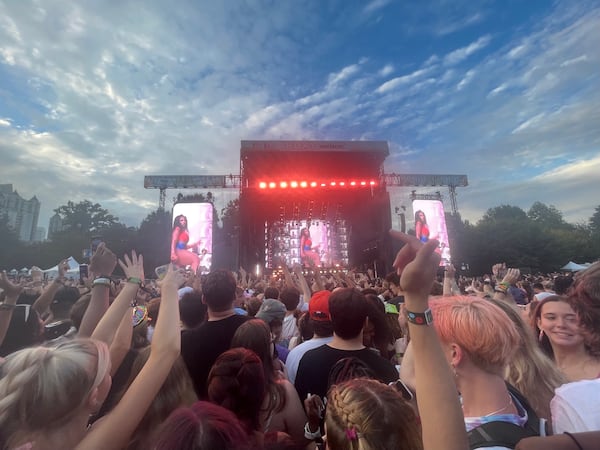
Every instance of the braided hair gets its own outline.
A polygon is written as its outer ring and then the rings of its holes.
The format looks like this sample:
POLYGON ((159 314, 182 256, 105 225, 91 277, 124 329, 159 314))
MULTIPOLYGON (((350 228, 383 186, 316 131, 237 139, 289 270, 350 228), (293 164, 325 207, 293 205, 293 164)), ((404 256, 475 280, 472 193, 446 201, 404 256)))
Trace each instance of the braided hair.
POLYGON ((110 367, 110 356, 107 346, 103 343, 90 339, 76 339, 61 343, 54 347, 36 347, 24 349, 9 355, 1 367, 2 375, 0 382, 0 448, 11 447, 23 438, 31 439, 35 435, 64 426, 79 414, 88 401, 89 395, 104 379, 110 367))
POLYGON ((415 414, 410 405, 403 400, 398 392, 393 388, 375 380, 363 379, 355 379, 333 386, 329 392, 325 422, 326 422, 328 448, 335 450, 383 450, 393 448, 401 448, 405 450, 422 450, 423 446, 420 433, 415 414))

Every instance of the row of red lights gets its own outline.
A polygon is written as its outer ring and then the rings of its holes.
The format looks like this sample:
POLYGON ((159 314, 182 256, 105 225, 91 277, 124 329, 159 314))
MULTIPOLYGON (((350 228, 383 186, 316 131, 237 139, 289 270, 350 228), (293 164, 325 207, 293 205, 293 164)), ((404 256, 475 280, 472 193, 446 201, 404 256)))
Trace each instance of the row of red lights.
POLYGON ((274 189, 278 187, 283 189, 287 188, 330 187, 341 187, 374 186, 378 183, 372 180, 368 181, 361 180, 363 181, 339 181, 321 182, 313 181, 309 182, 307 181, 281 181, 277 182, 273 181, 262 181, 257 184, 260 189, 274 189))

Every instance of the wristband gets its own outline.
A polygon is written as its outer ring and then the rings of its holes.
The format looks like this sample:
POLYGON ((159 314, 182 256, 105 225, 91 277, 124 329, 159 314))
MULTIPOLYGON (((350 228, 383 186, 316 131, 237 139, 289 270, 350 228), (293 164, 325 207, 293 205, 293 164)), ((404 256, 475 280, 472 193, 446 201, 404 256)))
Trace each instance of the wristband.
POLYGON ((132 283, 136 284, 140 286, 142 285, 142 281, 140 278, 136 277, 129 277, 127 280, 128 283, 132 283))
POLYGON ((498 292, 505 293, 507 292, 509 287, 510 287, 510 284, 505 282, 501 282, 495 287, 495 291, 498 292))
POLYGON ((306 439, 310 440, 314 440, 320 437, 321 437, 320 427, 315 432, 311 432, 309 426, 309 425, 308 421, 305 425, 304 430, 304 435, 306 439))
POLYGON ((433 321, 433 317, 431 309, 427 308, 423 313, 415 313, 417 312, 406 311, 407 315, 408 322, 417 325, 430 325, 433 321))
POLYGON ((110 278, 106 277, 98 277, 92 282, 92 286, 102 285, 103 286, 110 287, 110 278))

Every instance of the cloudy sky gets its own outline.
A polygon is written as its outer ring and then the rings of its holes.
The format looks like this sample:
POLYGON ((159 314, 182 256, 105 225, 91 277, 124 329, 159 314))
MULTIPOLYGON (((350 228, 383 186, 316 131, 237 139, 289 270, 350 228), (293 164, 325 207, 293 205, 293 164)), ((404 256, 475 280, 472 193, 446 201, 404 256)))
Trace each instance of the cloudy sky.
MULTIPOLYGON (((475 221, 490 207, 508 203, 528 209, 536 199, 557 206, 571 222, 586 221, 600 202, 600 5, 599 1, 487 0, 426 0, 415 2, 395 0, 187 0, 120 1, 0 0, 0 183, 12 183, 23 197, 37 196, 43 204, 39 225, 46 227, 53 209, 69 201, 88 199, 99 202, 129 225, 137 225, 158 203, 158 191, 142 189, 144 174, 239 174, 240 139, 388 140, 391 150, 385 172, 468 174, 470 186, 459 190, 458 204, 463 217, 475 221)), ((395 192, 393 203, 410 205, 406 192, 395 192)), ((214 192, 222 202, 235 198, 234 192, 214 192)))

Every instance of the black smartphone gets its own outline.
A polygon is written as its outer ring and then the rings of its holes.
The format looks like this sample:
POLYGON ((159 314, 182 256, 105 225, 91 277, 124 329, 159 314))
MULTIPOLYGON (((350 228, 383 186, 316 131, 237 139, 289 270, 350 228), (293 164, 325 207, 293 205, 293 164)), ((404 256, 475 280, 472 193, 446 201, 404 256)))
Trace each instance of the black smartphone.
POLYGON ((93 256, 97 249, 100 243, 102 243, 102 237, 100 236, 93 236, 91 242, 91 252, 92 256, 93 256))
POLYGON ((409 401, 413 400, 414 396, 412 392, 401 379, 397 379, 399 380, 389 383, 389 385, 395 388, 401 395, 404 400, 409 401))
POLYGON ((87 278, 89 274, 88 269, 88 265, 86 264, 81 264, 79 265, 79 269, 80 281, 82 282, 87 278))

